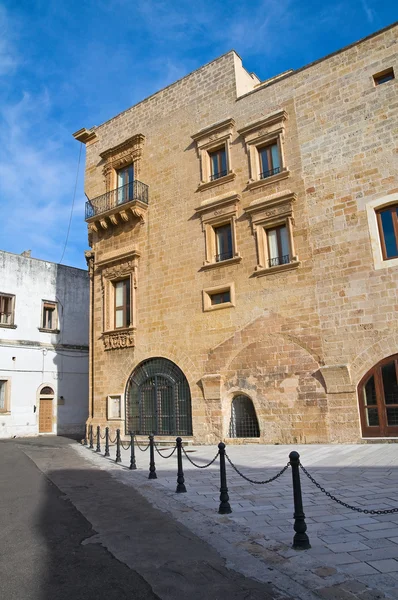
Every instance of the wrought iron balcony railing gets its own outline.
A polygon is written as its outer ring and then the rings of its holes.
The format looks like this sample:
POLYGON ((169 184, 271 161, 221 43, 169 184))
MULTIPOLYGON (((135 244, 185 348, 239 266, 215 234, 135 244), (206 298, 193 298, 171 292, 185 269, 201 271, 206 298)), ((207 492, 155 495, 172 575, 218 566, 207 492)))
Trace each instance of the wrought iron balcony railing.
POLYGON ((148 205, 148 186, 137 180, 133 181, 86 202, 85 209, 85 219, 87 220, 93 217, 104 213, 120 205, 130 202, 134 200, 138 200, 148 205))
POLYGON ((273 175, 280 173, 281 171, 280 167, 276 167, 276 168, 262 172, 261 174, 260 172, 260 179, 264 179, 273 175))
POLYGON ((218 179, 227 175, 227 170, 223 170, 213 174, 210 177, 210 181, 213 181, 218 179))
POLYGON ((268 260, 268 266, 271 267, 277 266, 290 263, 290 255, 283 255, 281 256, 276 257, 269 259, 268 260))

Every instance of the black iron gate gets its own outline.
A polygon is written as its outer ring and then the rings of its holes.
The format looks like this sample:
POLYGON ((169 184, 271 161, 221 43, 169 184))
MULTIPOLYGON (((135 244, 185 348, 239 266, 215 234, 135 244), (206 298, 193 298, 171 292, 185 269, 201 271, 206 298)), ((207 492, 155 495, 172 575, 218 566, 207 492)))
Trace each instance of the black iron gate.
POLYGON ((128 382, 126 393, 126 431, 133 431, 138 434, 175 435, 192 435, 191 400, 189 385, 183 372, 172 362, 163 358, 153 358, 143 362, 135 369, 128 382))

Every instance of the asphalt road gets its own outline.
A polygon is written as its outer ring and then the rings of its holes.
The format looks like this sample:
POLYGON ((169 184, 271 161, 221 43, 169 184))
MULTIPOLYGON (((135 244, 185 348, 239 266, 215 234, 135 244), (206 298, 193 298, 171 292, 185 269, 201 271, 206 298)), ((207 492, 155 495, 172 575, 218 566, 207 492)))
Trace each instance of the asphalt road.
POLYGON ((286 594, 280 594, 270 585, 248 578, 226 567, 225 561, 215 550, 168 514, 156 509, 131 486, 127 486, 113 478, 110 473, 93 465, 72 448, 73 441, 53 436, 0 441, 0 600, 144 600, 276 600, 287 600, 286 594))
POLYGON ((61 451, 66 441, 59 438, 37 438, 30 440, 0 441, 0 598, 10 600, 81 600, 107 599, 154 600, 158 598, 141 576, 116 559, 99 544, 80 544, 84 540, 96 533, 90 524, 55 485, 46 477, 26 455, 23 450, 38 445, 44 450, 48 447, 48 452, 61 451))

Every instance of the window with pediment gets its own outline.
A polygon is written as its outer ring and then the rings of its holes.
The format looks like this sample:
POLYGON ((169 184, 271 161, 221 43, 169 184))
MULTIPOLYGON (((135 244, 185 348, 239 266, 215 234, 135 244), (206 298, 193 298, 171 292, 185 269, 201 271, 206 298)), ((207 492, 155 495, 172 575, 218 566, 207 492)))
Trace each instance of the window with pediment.
POLYGON ((285 163, 284 151, 283 147, 284 143, 285 124, 287 117, 287 113, 283 110, 270 115, 263 119, 250 124, 237 131, 244 139, 249 161, 249 173, 248 188, 265 185, 279 180, 289 176, 289 171, 285 163))
POLYGON ((192 136, 192 138, 196 143, 198 153, 200 161, 200 182, 198 188, 200 190, 204 190, 222 183, 226 183, 234 179, 235 175, 232 169, 230 148, 233 129, 235 124, 233 119, 231 118, 205 128, 192 136))

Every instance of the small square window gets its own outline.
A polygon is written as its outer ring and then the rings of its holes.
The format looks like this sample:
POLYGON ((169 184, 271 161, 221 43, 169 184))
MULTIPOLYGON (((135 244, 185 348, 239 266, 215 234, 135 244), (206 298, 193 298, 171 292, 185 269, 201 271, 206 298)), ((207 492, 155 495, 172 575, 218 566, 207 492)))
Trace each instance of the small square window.
POLYGON ((207 289, 203 290, 203 309, 205 312, 219 309, 231 307, 235 306, 235 296, 234 283, 230 283, 225 285, 207 289))
POLYGON ((377 86, 392 80, 395 79, 394 71, 392 67, 389 68, 379 73, 374 75, 373 77, 375 85, 377 86))
POLYGON ((210 300, 212 305, 216 305, 231 302, 231 299, 230 290, 226 290, 226 291, 218 293, 210 294, 210 300))
POLYGON ((12 326, 14 323, 14 314, 15 296, 7 294, 0 294, 0 326, 12 326))
POLYGON ((227 162, 225 144, 223 146, 213 151, 209 152, 210 166, 210 181, 213 181, 227 175, 227 162))
POLYGON ((384 261, 398 257, 398 205, 392 205, 377 211, 377 217, 380 239, 383 257, 384 261))
POLYGON ((281 170, 280 155, 279 150, 277 142, 258 148, 259 160, 259 166, 260 170, 259 177, 260 179, 264 179, 273 175, 279 174, 281 170))
POLYGON ((57 310, 57 305, 55 302, 43 301, 42 304, 42 318, 41 329, 48 331, 53 331, 57 330, 58 321, 57 310))
POLYGON ((127 278, 113 283, 114 293, 114 329, 118 328, 129 327, 131 323, 131 293, 130 278, 127 278))

